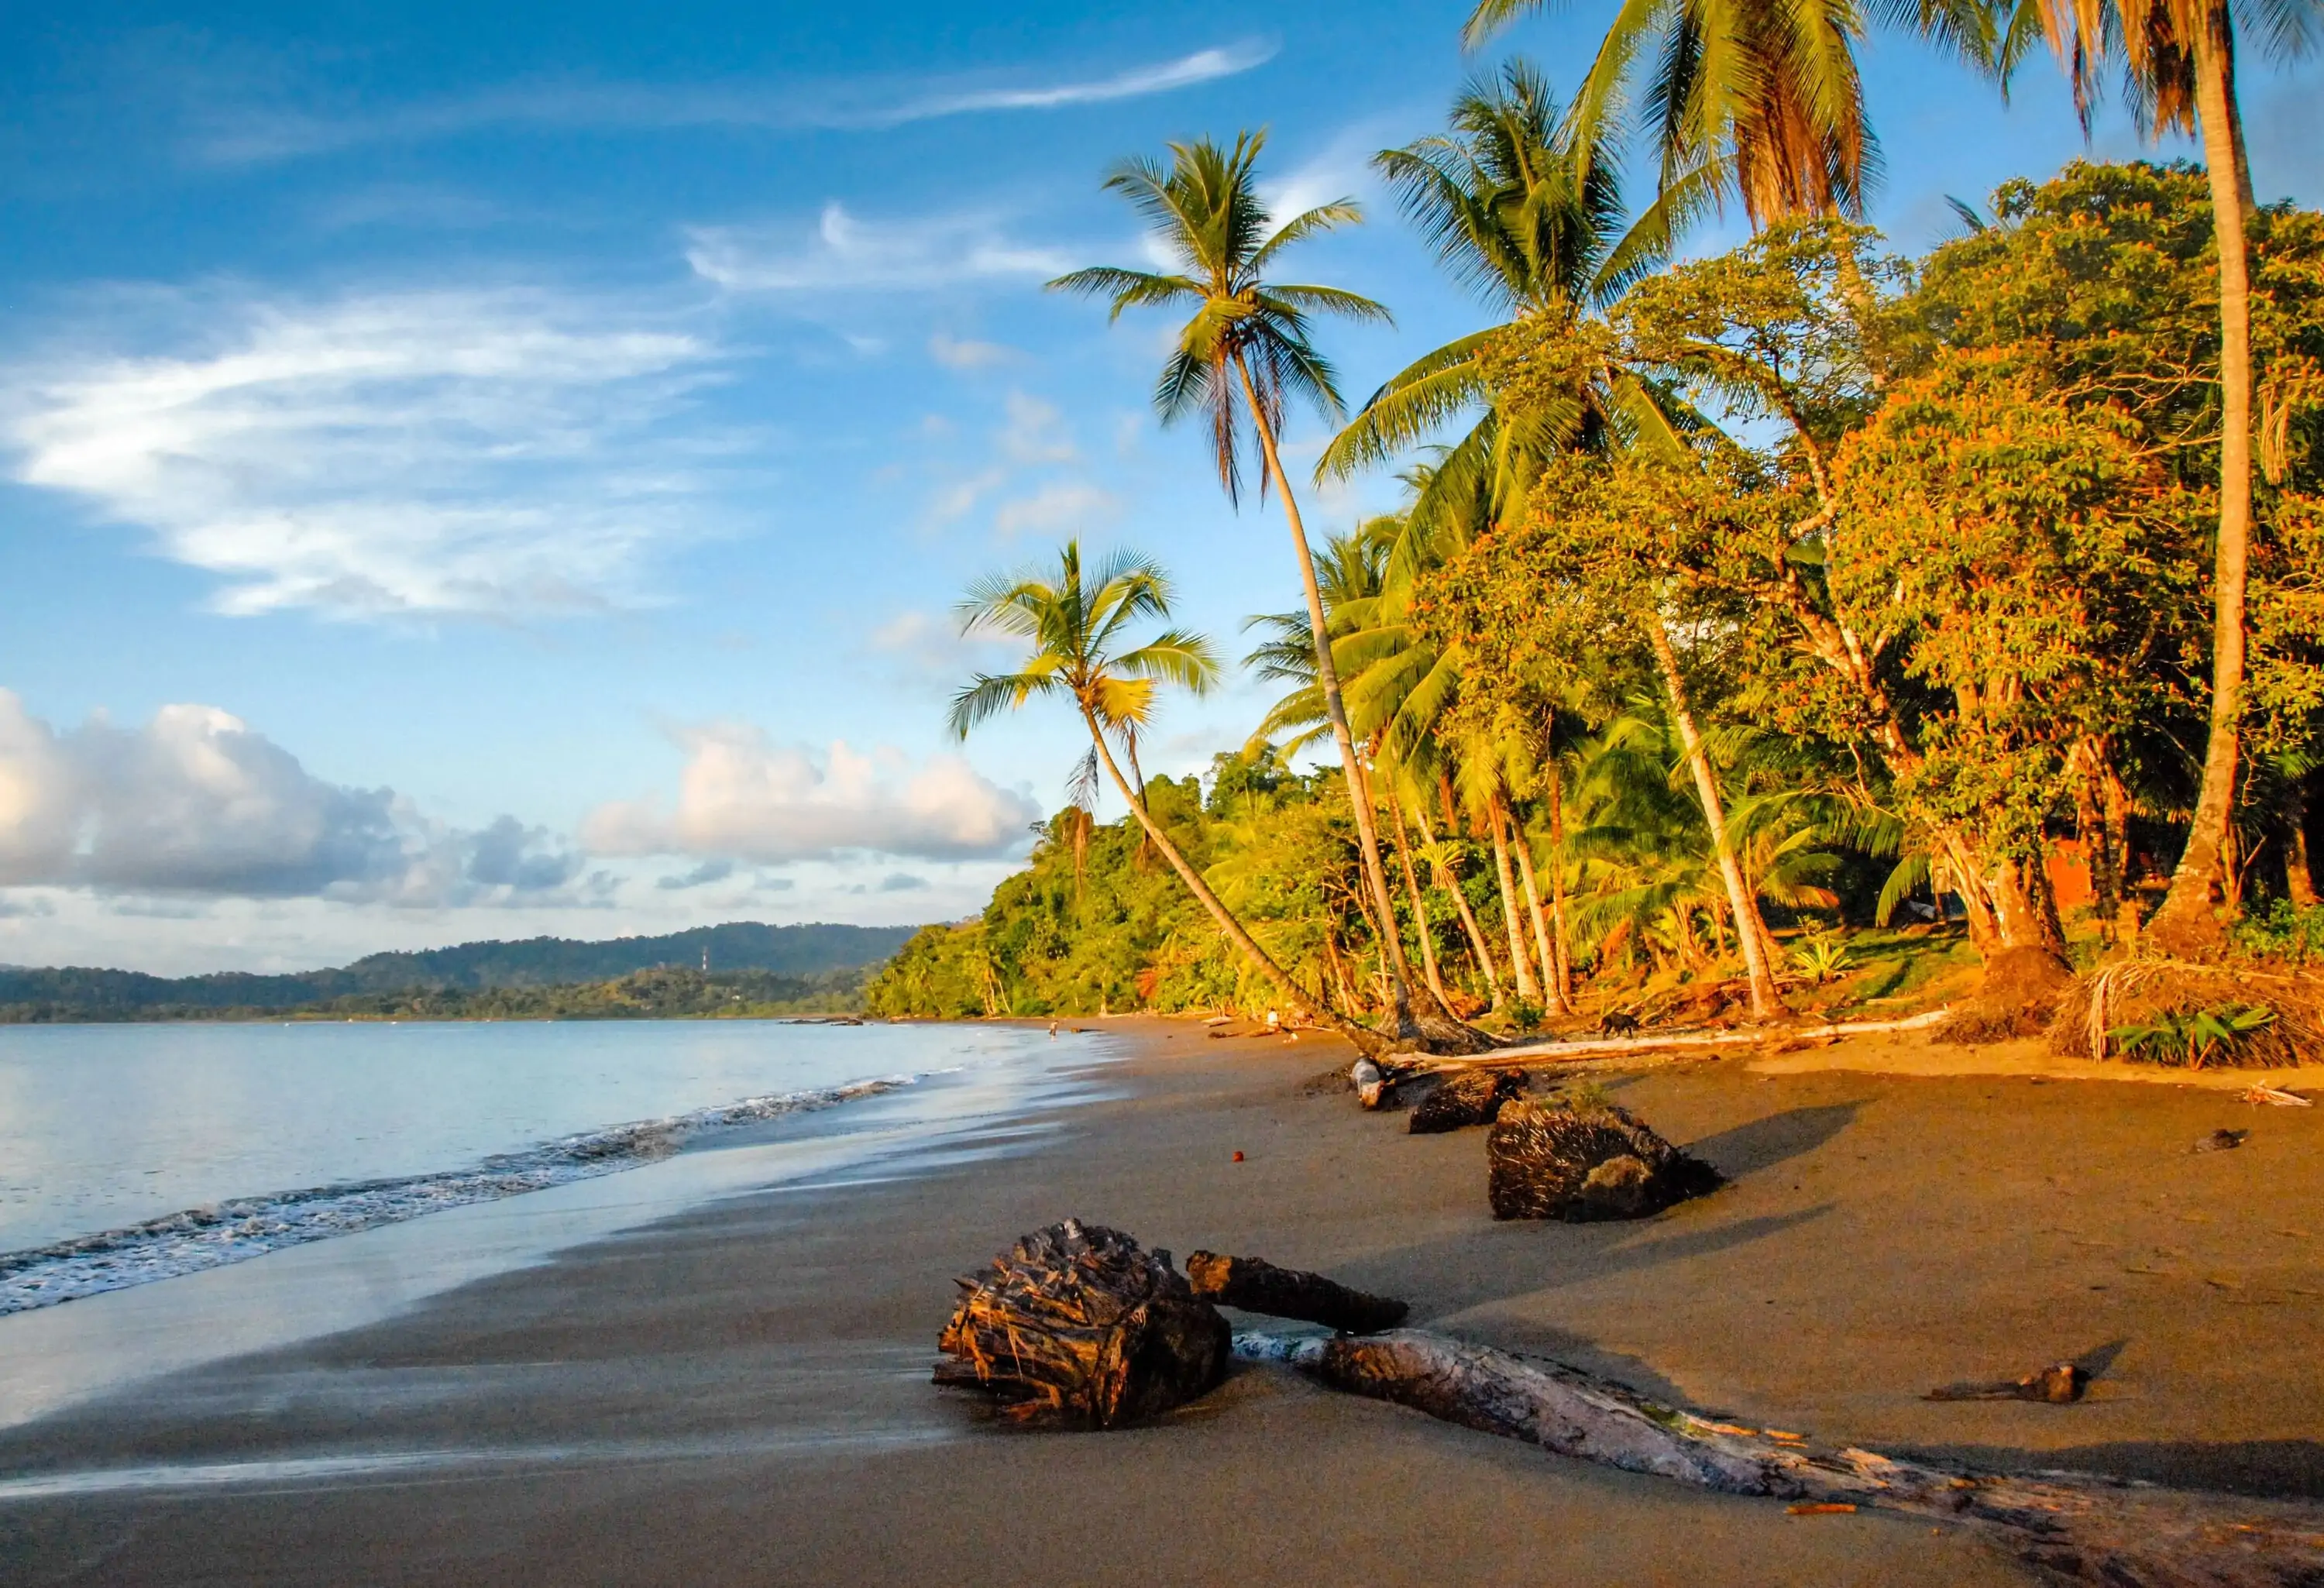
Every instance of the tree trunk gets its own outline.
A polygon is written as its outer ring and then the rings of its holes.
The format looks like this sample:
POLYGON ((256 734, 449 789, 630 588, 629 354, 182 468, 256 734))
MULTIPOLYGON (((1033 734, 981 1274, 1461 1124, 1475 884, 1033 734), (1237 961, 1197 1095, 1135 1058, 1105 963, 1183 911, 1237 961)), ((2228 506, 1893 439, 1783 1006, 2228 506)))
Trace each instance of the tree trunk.
POLYGON ((1516 901, 1516 891, 1504 826, 1504 809, 1497 791, 1490 798, 1486 815, 1493 844, 1504 920, 1518 997, 1529 1003, 1537 1003, 1539 995, 1523 939, 1516 901))
POLYGON ((1553 760, 1549 789, 1551 838, 1551 906, 1554 929, 1553 945, 1556 955, 1555 984, 1567 1007, 1572 1008, 1572 984, 1571 935, 1565 907, 1565 854, 1562 802, 1562 771, 1553 760))
POLYGON ((1222 932, 1294 1007, 1318 1006, 1314 1012, 1366 1050, 1379 1047, 1379 1035, 1338 1014, 1325 1000, 1305 991, 1270 957, 1206 883, 1133 792, 1120 766, 1116 762, 1093 714, 1084 706, 1083 715, 1100 757, 1139 825, 1222 932))
POLYGON ((1674 716, 1692 774, 1738 931, 1748 979, 1753 1018, 1766 1020, 1783 1009, 1764 951, 1763 934, 1755 901, 1746 885, 1727 830, 1723 808, 1703 743, 1688 705, 1684 687, 1663 616, 1657 609, 1647 614, 1648 634, 1663 674, 1674 716))
POLYGON ((1394 838, 1420 944, 1426 983, 1439 1002, 1450 1012, 1450 1006, 1442 978, 1432 930, 1425 913, 1425 900, 1409 845, 1402 808, 1392 788, 1386 792, 1394 838))
POLYGON ((1512 819, 1514 845, 1540 965, 1545 1007, 1551 1013, 1563 1015, 1570 1012, 1537 885, 1532 859, 1530 840, 1521 824, 1512 819))
POLYGON ((2252 490, 2250 321, 2246 201, 2238 171, 2236 109, 2232 95, 2232 36, 2226 5, 2218 4, 2193 41, 2197 111, 2207 158, 2219 265, 2222 420, 2219 516, 2215 555, 2214 653, 2210 719, 2203 776, 2187 840, 2164 900, 2147 930, 2168 953, 2199 952, 2218 943, 2224 927, 2215 905, 2230 892, 2224 867, 2236 779, 2246 653, 2245 604, 2252 490))
MULTIPOLYGON (((1415 926, 1423 941, 1424 954, 1429 966, 1429 978, 1413 1000, 1416 1007, 1414 1023, 1423 1048, 1432 1051, 1452 1052, 1477 1050, 1491 1046, 1491 1039, 1462 1021, 1444 1001, 1434 970, 1433 946, 1428 943, 1425 915, 1419 909, 1416 894, 1415 926)), ((1403 974, 1409 977, 1409 962, 1404 952, 1401 932, 1391 913, 1387 923, 1403 974)), ((1368 809, 1378 808, 1369 766, 1359 762, 1362 795, 1368 809)), ((1390 792, 1391 814, 1396 817, 1395 835, 1401 853, 1402 826, 1390 792)), ((1409 855, 1404 854, 1406 874, 1410 881, 1409 855)))
POLYGON ((1350 1334, 1370 1334, 1395 1327, 1409 1312, 1408 1302, 1357 1290, 1317 1274, 1279 1268, 1261 1259, 1235 1257, 1197 1251, 1187 1257, 1185 1271, 1194 1295, 1219 1306, 1312 1323, 1350 1334))
MULTIPOLYGON (((1294 494, 1281 466, 1272 428, 1256 392, 1246 362, 1238 353, 1235 365, 1268 471, 1280 494, 1295 548, 1305 597, 1317 663, 1317 681, 1341 757, 1358 833, 1362 867, 1375 910, 1383 918, 1393 920, 1393 907, 1379 852, 1373 814, 1363 796, 1364 783, 1331 648, 1328 622, 1310 548, 1294 494)), ((1389 980, 1394 1034, 1401 1040, 1414 1040, 1421 1035, 1413 1016, 1400 940, 1389 937, 1384 959, 1389 980)))
POLYGON ((2289 829, 2286 844, 2286 896, 2295 909, 2304 910, 2313 908, 2319 900, 2310 867, 2307 831, 2308 789, 2306 776, 2292 780, 2288 805, 2289 829))
MULTIPOLYGON (((1439 881, 1452 899, 1473 956, 1485 979, 1491 1006, 1498 1010, 1504 1001, 1499 968, 1460 882, 1457 872, 1446 866, 1439 881)), ((1433 849, 1436 843, 1424 810, 1416 809, 1415 814, 1425 842, 1433 849)))
POLYGON ((2101 1584, 2181 1584, 2194 1588, 2291 1588, 2324 1580, 2324 1510, 2311 1502, 2200 1494, 2053 1471, 2026 1477, 1927 1466, 1859 1449, 1821 1448, 1804 1439, 1658 1404, 1623 1385, 1552 1361, 1526 1358, 1419 1331, 1404 1329, 1375 1336, 1328 1338, 1243 1333, 1232 1343, 1239 1360, 1286 1363, 1337 1390, 1393 1402, 1477 1431, 1533 1444, 1552 1453, 1720 1492, 1794 1501, 1796 1510, 1873 1508, 1970 1528, 2051 1579, 2101 1584))

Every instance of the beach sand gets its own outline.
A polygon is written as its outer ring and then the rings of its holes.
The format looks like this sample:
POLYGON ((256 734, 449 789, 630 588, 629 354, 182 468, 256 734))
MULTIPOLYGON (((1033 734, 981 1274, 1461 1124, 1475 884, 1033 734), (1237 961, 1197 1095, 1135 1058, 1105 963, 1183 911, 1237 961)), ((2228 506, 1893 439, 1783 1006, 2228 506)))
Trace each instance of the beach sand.
POLYGON ((896 1179, 739 1197, 441 1296, 386 1324, 177 1375, 1 1435, 0 1576, 12 1583, 1194 1583, 1991 1584, 2032 1579, 1962 1531, 1874 1513, 1811 1517, 1575 1463, 1255 1368, 1158 1426, 1101 1436, 1009 1431, 926 1381, 952 1283, 1022 1231, 1071 1214, 1127 1229, 1152 1245, 1252 1253, 1413 1299, 1416 1322, 1469 1339, 1557 1356, 1692 1407, 1836 1441, 2009 1467, 2072 1466, 2246 1491, 2324 1496, 2324 1110, 2252 1107, 2228 1092, 2104 1081, 1895 1075, 1914 1045, 1865 1042, 1784 1057, 1785 1075, 1733 1057, 1607 1078, 1614 1097, 1735 1177, 1722 1193, 1640 1224, 1495 1224, 1485 1207, 1481 1131, 1422 1138, 1308 1081, 1342 1058, 1326 1040, 1210 1039, 1199 1024, 1107 1021, 1131 1056, 1103 1073, 1117 1098, 1071 1110, 1030 1149, 896 1179), (2078 1355, 2098 1367, 2089 1399, 2075 1407, 1922 1401, 1936 1383, 2009 1376, 2078 1355), (2189 1150, 2220 1126, 2253 1132, 2236 1151, 2189 1150))

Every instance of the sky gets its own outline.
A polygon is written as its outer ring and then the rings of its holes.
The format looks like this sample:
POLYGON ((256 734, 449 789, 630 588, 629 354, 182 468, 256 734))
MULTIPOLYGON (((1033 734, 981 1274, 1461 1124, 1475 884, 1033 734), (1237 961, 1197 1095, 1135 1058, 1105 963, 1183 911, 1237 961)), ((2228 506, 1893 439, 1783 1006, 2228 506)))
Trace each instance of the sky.
MULTIPOLYGON (((19 3, 0 11, 0 961, 190 971, 309 968, 384 949, 547 933, 601 938, 733 919, 921 923, 973 913, 1063 797, 1081 745, 1071 716, 1036 710, 953 742, 943 726, 951 691, 1013 652, 957 633, 950 607, 973 578, 1050 559, 1063 538, 1148 553, 1176 575, 1179 618, 1239 657, 1246 616, 1297 605, 1293 554, 1274 503, 1226 502, 1194 433, 1160 429, 1147 401, 1171 326, 1043 291, 1047 279, 1084 263, 1151 263, 1132 213, 1100 185, 1110 163, 1187 138, 1266 127, 1268 195, 1280 214, 1349 195, 1369 219, 1287 256, 1291 273, 1379 299, 1397 324, 1321 330, 1352 401, 1425 349, 1484 323, 1483 309, 1441 277, 1368 170, 1371 153, 1434 131, 1462 79, 1518 52, 1567 88, 1607 19, 1600 0, 1551 10, 1464 56, 1459 3, 973 7, 697 4, 19 3)), ((1871 213, 1899 249, 1925 248, 2003 179, 2146 147, 2108 112, 2087 146, 2053 67, 2033 62, 2007 100, 1909 39, 1875 37, 1864 60, 1886 170, 1871 213)), ((2324 201, 2324 125, 2314 64, 2245 75, 2261 196, 2324 201)), ((1196 772, 1263 715, 1266 688, 1239 676, 1207 698, 1173 700, 1146 752, 1149 771, 1196 772)), ((1392 501, 1392 481, 1306 492, 1318 535, 1392 501)), ((1325 437, 1304 414, 1286 440, 1295 479, 1325 437)), ((1739 216, 1697 235, 1696 252, 1739 239, 1739 216)))

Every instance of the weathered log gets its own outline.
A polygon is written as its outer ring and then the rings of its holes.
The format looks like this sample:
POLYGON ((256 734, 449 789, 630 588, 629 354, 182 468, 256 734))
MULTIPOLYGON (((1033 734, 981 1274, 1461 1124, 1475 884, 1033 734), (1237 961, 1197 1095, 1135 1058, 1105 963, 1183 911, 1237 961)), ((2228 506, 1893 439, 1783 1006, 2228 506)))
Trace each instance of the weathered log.
POLYGON ((1491 1124, 1504 1103, 1521 1096, 1526 1076, 1522 1069, 1481 1069, 1453 1072, 1416 1104, 1410 1114, 1409 1133, 1434 1133, 1455 1131, 1469 1126, 1491 1124))
POLYGON ((937 1343, 946 1357, 935 1367, 936 1382, 989 1393, 1010 1417, 1105 1428, 1158 1414, 1214 1388, 1226 1370, 1230 1330, 1211 1303, 1196 1296, 1163 1251, 1147 1251, 1125 1233, 1071 1219, 1025 1236, 979 1275, 958 1281, 965 1293, 937 1343))
POLYGON ((1275 1316, 1313 1323, 1351 1334, 1369 1334, 1395 1327, 1409 1312, 1409 1303, 1354 1289, 1316 1274, 1279 1268, 1265 1260, 1196 1251, 1186 1260, 1186 1274, 1194 1294, 1216 1304, 1275 1316))
POLYGON ((1822 1447, 1799 1435, 1749 1428, 1657 1404, 1625 1388, 1557 1362, 1532 1360, 1412 1330, 1366 1337, 1235 1336, 1234 1354, 1248 1361, 1288 1362, 1333 1388, 1396 1402, 1465 1426, 1535 1444, 1559 1454, 1734 1494, 1762 1496, 1818 1508, 1863 1505, 1971 1526, 2010 1552, 2059 1578, 2124 1588, 2309 1588, 2324 1580, 2324 1506, 2182 1492, 2092 1475, 2051 1473, 2024 1478, 1896 1461, 1863 1449, 1822 1447))
POLYGON ((1370 1057, 1362 1057, 1352 1066, 1350 1073, 1351 1080, 1358 1093, 1360 1105, 1367 1110, 1377 1109, 1384 1100, 1388 1081, 1383 1070, 1370 1057))
POLYGON ((1480 1057, 1435 1058, 1419 1056, 1425 1069, 1434 1072, 1587 1058, 1618 1058, 1631 1054, 1705 1047, 1748 1047, 1780 1041, 1812 1041, 1865 1034, 1884 1034, 1927 1029, 1944 1020, 1950 1010, 1941 1009, 1893 1020, 1831 1022, 1806 1026, 1778 1024, 1737 1030, 1689 1031, 1665 1035, 1616 1036, 1535 1043, 1501 1048, 1480 1057))
POLYGON ((1489 1197, 1496 1219, 1533 1218, 1582 1222, 1644 1217, 1717 1188, 1724 1181, 1716 1169, 1680 1150, 1619 1107, 1573 1108, 1555 1100, 1543 1103, 1518 1101, 1503 1105, 1488 1135, 1489 1197))
POLYGON ((2058 1363, 2013 1380, 1960 1382, 1933 1388, 1923 1399, 1940 1401, 2011 1399, 2058 1405, 2078 1402, 2085 1392, 2090 1375, 2078 1364, 2070 1362, 2058 1363))

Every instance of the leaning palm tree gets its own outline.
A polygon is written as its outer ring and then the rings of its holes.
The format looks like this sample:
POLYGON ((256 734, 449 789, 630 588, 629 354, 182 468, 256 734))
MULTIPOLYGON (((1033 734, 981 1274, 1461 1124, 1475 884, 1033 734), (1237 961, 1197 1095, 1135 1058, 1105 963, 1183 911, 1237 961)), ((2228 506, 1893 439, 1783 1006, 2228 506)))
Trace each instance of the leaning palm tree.
MULTIPOLYGON (((1286 411, 1296 397, 1336 420, 1343 411, 1334 371, 1310 338, 1310 316, 1325 313, 1360 320, 1387 321, 1388 310, 1370 300, 1338 288, 1275 282, 1268 273, 1290 245, 1360 219, 1359 206, 1346 198, 1316 207, 1277 225, 1259 193, 1256 169, 1265 134, 1243 133, 1229 149, 1206 139, 1171 146, 1168 164, 1140 157, 1123 162, 1106 178, 1105 189, 1123 194, 1153 227, 1157 240, 1178 268, 1169 272, 1095 266, 1057 278, 1051 288, 1108 299, 1113 319, 1134 307, 1181 307, 1192 309, 1160 376, 1154 400, 1165 424, 1196 416, 1207 419, 1215 468, 1231 501, 1239 501, 1247 448, 1255 441, 1261 465, 1260 491, 1276 490, 1283 503, 1305 589, 1318 682, 1345 772, 1367 889, 1381 920, 1394 920, 1394 909, 1356 744, 1348 725, 1333 656, 1326 608, 1297 503, 1280 460, 1278 442, 1286 411)), ((1383 960, 1398 1039, 1442 1040, 1414 1020, 1408 966, 1397 934, 1383 933, 1383 960)))
POLYGON ((2247 229, 2255 208, 2235 88, 2236 19, 2239 14, 2277 57, 2297 56, 2312 44, 2323 10, 2315 0, 2013 0, 1993 64, 2004 82, 2026 42, 2043 35, 2066 69, 2086 133, 2100 73, 2118 62, 2131 109, 2150 136, 2173 130, 2200 136, 2206 152, 2219 268, 2221 417, 2218 528, 2215 542, 2213 685, 2203 777, 2185 845, 2150 931, 2164 947, 2200 948, 2217 941, 2221 926, 2213 903, 2227 898, 2227 836, 2235 804, 2246 647, 2245 612, 2253 489, 2253 392, 2247 229))
POLYGON ((1204 694, 1215 681, 1220 670, 1205 638, 1171 628, 1123 650, 1127 629, 1143 619, 1167 620, 1172 592, 1159 566, 1123 551, 1085 569, 1077 540, 1062 547, 1054 576, 1037 570, 991 577, 974 584, 956 608, 964 633, 994 632, 1028 641, 1033 649, 1018 670, 1005 674, 978 674, 955 696, 947 719, 951 731, 964 740, 976 725, 1038 697, 1063 698, 1076 708, 1091 738, 1090 758, 1102 766, 1144 833, 1227 937, 1283 996, 1296 1005, 1314 1007, 1329 1023, 1369 1043, 1373 1034, 1352 1026, 1283 970, 1219 899, 1151 812, 1114 757, 1112 742, 1130 737, 1151 720, 1157 685, 1169 684, 1204 694))

